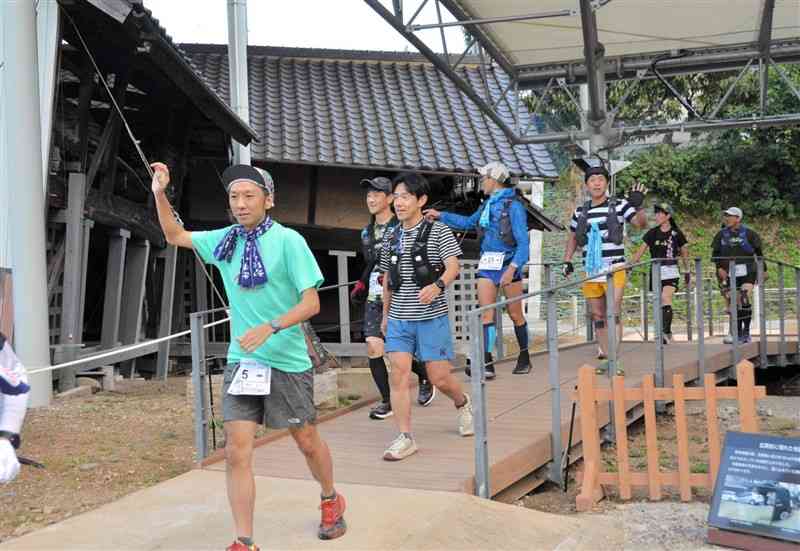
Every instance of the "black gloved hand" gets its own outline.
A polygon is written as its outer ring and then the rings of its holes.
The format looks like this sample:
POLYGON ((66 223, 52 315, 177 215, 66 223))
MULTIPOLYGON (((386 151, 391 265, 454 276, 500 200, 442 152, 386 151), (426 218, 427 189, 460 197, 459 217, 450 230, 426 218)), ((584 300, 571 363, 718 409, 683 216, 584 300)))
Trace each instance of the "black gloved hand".
POLYGON ((636 209, 640 209, 644 202, 645 197, 649 190, 643 185, 637 182, 633 187, 629 193, 626 199, 630 205, 636 209))
POLYGON ((572 262, 568 261, 567 261, 563 263, 562 270, 562 275, 565 277, 569 277, 574 271, 574 266, 572 262))

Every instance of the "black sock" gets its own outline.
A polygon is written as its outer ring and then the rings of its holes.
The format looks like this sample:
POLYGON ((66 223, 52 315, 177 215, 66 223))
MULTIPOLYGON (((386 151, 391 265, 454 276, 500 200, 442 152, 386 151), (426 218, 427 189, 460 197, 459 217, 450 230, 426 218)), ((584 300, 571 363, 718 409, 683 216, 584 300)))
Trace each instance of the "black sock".
POLYGON ((239 542, 247 546, 251 546, 254 545, 254 541, 253 541, 252 537, 250 537, 238 536, 237 539, 239 542))
POLYGON ((662 306, 662 310, 663 332, 671 335, 672 331, 673 309, 671 305, 662 306))
POLYGON ((412 365, 411 369, 417 376, 419 380, 419 384, 427 383, 428 381, 426 367, 424 363, 414 358, 412 361, 412 365))
POLYGON ((737 333, 738 337, 743 337, 744 335, 745 322, 744 317, 744 313, 740 308, 737 312, 737 333))
POLYGON ((752 319, 752 307, 748 306, 742 309, 742 320, 743 336, 746 336, 750 334, 751 323, 752 319))
POLYGON ((372 376, 384 402, 390 402, 390 389, 387 369, 383 357, 378 357, 376 358, 369 358, 369 366, 372 376))
POLYGON ((529 341, 528 332, 528 327, 527 323, 522 323, 524 324, 518 326, 514 326, 514 330, 521 354, 528 354, 528 345, 529 341))

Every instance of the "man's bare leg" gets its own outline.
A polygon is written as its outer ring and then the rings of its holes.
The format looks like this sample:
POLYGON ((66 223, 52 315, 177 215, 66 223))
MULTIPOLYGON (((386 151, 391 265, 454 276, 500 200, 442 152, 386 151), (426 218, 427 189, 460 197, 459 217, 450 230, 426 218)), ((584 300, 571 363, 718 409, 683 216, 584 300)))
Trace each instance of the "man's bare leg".
POLYGON ((252 467, 253 446, 257 424, 251 421, 229 421, 224 423, 226 438, 225 454, 226 462, 226 483, 229 502, 233 516, 237 537, 252 537, 255 496, 255 485, 252 467))
POLYGON ((333 473, 333 467, 331 454, 326 442, 320 436, 316 426, 312 424, 306 424, 300 428, 290 428, 290 433, 304 457, 313 476, 320 484, 323 496, 330 496, 334 494, 333 473))
POLYGON ((592 321, 595 325, 595 335, 600 351, 603 355, 607 355, 608 331, 605 325, 606 321, 606 309, 605 296, 598 298, 593 298, 587 299, 592 316, 592 321))
POLYGON ((448 360, 434 361, 426 362, 426 366, 429 378, 432 384, 442 392, 453 400, 457 408, 463 406, 467 400, 460 381, 451 373, 452 365, 448 360))
MULTIPOLYGON (((400 433, 411 433, 411 408, 409 384, 412 361, 412 354, 404 352, 391 352, 388 354, 392 367, 390 375, 391 391, 390 393, 392 409, 394 413, 394 417, 400 433)), ((429 378, 433 383, 433 378, 429 371, 429 378)))

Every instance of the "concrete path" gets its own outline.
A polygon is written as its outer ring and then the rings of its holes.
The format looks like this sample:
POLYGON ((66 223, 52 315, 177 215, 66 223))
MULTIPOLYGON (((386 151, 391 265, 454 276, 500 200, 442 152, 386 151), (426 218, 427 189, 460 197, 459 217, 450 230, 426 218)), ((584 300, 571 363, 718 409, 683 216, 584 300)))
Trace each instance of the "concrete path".
MULTIPOLYGON (((563 517, 479 499, 466 494, 344 484, 338 488, 348 500, 347 518, 349 530, 345 537, 325 543, 315 538, 319 520, 317 484, 311 481, 257 477, 256 540, 263 550, 395 550, 551 550, 566 551, 622 549, 622 527, 610 525, 602 516, 563 517)), ((49 551, 90 550, 223 550, 233 539, 232 523, 225 494, 224 472, 195 470, 171 480, 134 494, 95 510, 0 545, 0 549, 49 551)))

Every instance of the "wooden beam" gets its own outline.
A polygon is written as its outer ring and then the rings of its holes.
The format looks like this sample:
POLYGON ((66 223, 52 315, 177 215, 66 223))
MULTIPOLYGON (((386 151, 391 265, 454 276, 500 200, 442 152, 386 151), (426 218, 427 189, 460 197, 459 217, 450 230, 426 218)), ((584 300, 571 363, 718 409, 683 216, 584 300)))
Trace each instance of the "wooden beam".
MULTIPOLYGON (((128 245, 126 255, 122 295, 123 299, 121 308, 119 333, 122 344, 133 344, 139 342, 141 334, 143 307, 150 251, 150 243, 145 240, 135 240, 128 245)), ((132 379, 135 373, 135 362, 131 361, 128 367, 132 379)))
MULTIPOLYGON (((65 249, 60 324, 59 343, 63 345, 74 345, 80 343, 82 339, 82 324, 78 317, 80 310, 80 297, 83 279, 86 275, 82 272, 83 264, 83 216, 85 196, 85 174, 79 173, 70 173, 68 183, 68 195, 67 216, 65 236, 65 249)), ((67 368, 60 373, 60 387, 62 391, 74 388, 75 384, 75 370, 67 368)))
MULTIPOLYGON (((86 287, 88 271, 88 260, 90 244, 91 232, 95 222, 84 218, 83 223, 82 268, 81 272, 82 274, 79 305, 79 310, 77 318, 79 324, 83 327, 85 307, 86 287)), ((81 343, 82 341, 82 329, 81 331, 81 343)))
MULTIPOLYGON (((123 134, 123 122, 114 108, 109 115, 112 122, 111 142, 107 152, 105 177, 101 184, 100 190, 109 193, 113 193, 116 185, 119 147, 123 134)), ((131 55, 122 60, 121 68, 115 75, 115 82, 113 92, 117 103, 124 113, 128 85, 133 68, 135 57, 131 55)), ((124 139, 128 139, 127 133, 124 139)))
POLYGON ((158 248, 164 248, 166 242, 160 227, 149 210, 143 205, 116 195, 101 192, 93 189, 89 194, 86 203, 86 216, 98 223, 113 227, 123 228, 129 231, 137 237, 150 241, 152 245, 158 248))
MULTIPOLYGON (((175 288, 175 283, 177 252, 177 247, 173 245, 169 245, 165 250, 163 254, 164 265, 159 328, 158 337, 164 337, 170 334, 171 330, 175 288)), ((170 345, 170 341, 165 341, 159 345, 157 361, 156 362, 156 377, 160 379, 166 379, 168 372, 168 365, 170 345)))
POLYGON ((305 174, 307 186, 309 190, 308 203, 308 224, 314 225, 316 222, 317 194, 319 182, 319 168, 313 164, 309 166, 305 167, 305 174))
POLYGON ((106 275, 106 280, 101 339, 102 348, 107 349, 115 347, 119 344, 119 327, 127 242, 131 235, 128 230, 116 229, 109 233, 109 248, 106 275))
POLYGON ((80 75, 78 110, 79 161, 80 165, 80 172, 86 173, 89 155, 89 126, 91 111, 91 101, 95 91, 96 85, 93 71, 91 65, 87 61, 80 75))

